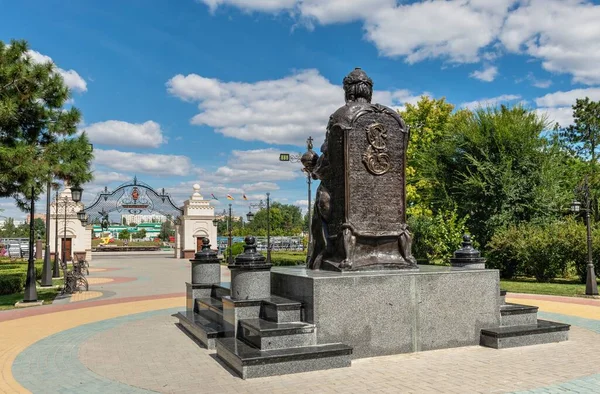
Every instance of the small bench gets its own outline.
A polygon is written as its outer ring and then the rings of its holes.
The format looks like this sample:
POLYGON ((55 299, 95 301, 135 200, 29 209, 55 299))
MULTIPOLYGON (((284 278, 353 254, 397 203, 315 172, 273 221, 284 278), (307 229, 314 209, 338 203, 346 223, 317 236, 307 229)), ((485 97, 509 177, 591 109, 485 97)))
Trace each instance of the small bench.
POLYGON ((64 285, 61 294, 71 294, 75 292, 81 292, 83 288, 87 292, 89 289, 89 285, 85 276, 84 271, 89 275, 89 263, 85 260, 74 260, 72 263, 72 269, 69 270, 66 262, 61 262, 61 268, 64 274, 64 285))

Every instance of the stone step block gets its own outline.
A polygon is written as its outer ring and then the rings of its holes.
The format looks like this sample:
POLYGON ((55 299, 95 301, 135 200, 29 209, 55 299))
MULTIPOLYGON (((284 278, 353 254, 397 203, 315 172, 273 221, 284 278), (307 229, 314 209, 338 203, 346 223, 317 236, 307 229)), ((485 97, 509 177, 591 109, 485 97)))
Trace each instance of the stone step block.
POLYGON ((240 328, 238 331, 238 337, 253 346, 261 350, 268 350, 307 346, 316 345, 315 325, 301 322, 292 322, 280 323, 259 319, 245 319, 240 321, 240 328))
POLYGON ((500 289, 500 303, 505 305, 506 301, 505 302, 507 291, 503 289, 500 289))
POLYGON ((537 317, 538 307, 534 306, 523 305, 510 303, 506 303, 500 307, 501 318, 500 323, 501 326, 512 326, 537 325, 537 317))
POLYGON ((481 334, 480 345, 499 349, 524 346, 557 342, 568 340, 568 332, 571 325, 538 319, 537 324, 533 325, 502 327, 481 330, 481 334))
POLYGON ((223 283, 219 284, 221 285, 213 285, 212 287, 211 294, 211 298, 214 298, 218 300, 221 300, 223 296, 230 296, 230 288, 226 286, 229 284, 223 283))
POLYGON ((200 298, 196 299, 197 307, 199 312, 206 310, 212 311, 222 316, 223 314, 223 304, 221 300, 215 298, 209 297, 211 298, 200 298))
POLYGON ((261 307, 260 315, 262 319, 274 322, 284 323, 285 322, 298 322, 302 320, 301 315, 302 304, 297 301, 290 300, 286 298, 275 296, 271 296, 270 298, 263 300, 261 307))
POLYGON ((332 344, 262 351, 236 338, 221 338, 216 341, 217 356, 243 379, 282 375, 287 374, 346 367, 351 366, 352 347, 341 344, 332 344))
POLYGON ((220 337, 224 337, 225 330, 222 324, 211 320, 199 314, 188 311, 183 311, 176 314, 176 316, 179 320, 179 324, 196 340, 206 347, 206 348, 212 350, 216 348, 215 340, 220 337))

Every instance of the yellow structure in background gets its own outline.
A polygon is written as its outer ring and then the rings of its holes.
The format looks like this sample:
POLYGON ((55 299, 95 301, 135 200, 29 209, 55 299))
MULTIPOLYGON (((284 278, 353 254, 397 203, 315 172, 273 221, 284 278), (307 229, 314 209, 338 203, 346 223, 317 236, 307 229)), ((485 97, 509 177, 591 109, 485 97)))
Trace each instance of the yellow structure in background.
POLYGON ((111 233, 110 232, 106 232, 102 234, 104 235, 106 236, 100 237, 101 241, 99 245, 107 245, 109 244, 111 239, 113 239, 113 237, 111 233), (109 234, 107 235, 104 234, 109 234))

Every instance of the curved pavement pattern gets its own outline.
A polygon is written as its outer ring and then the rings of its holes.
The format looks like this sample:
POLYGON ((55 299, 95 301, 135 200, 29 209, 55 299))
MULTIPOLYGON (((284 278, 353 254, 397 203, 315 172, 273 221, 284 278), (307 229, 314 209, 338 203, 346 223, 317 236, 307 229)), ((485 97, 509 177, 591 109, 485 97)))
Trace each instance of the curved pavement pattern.
POLYGON ((189 261, 164 258, 141 257, 118 260, 112 258, 94 260, 95 276, 105 278, 127 277, 134 279, 127 282, 112 281, 91 286, 90 290, 102 294, 97 298, 48 306, 27 311, 0 313, 0 392, 69 393, 139 393, 156 392, 173 393, 336 392, 443 393, 503 392, 551 393, 555 392, 600 393, 600 300, 514 294, 507 301, 540 306, 540 317, 573 325, 569 342, 500 350, 489 349, 478 346, 355 360, 350 368, 312 372, 242 381, 216 359, 215 354, 195 344, 177 325, 173 313, 183 308, 185 301, 181 290, 189 276, 189 261), (114 273, 102 268, 120 268, 114 273))

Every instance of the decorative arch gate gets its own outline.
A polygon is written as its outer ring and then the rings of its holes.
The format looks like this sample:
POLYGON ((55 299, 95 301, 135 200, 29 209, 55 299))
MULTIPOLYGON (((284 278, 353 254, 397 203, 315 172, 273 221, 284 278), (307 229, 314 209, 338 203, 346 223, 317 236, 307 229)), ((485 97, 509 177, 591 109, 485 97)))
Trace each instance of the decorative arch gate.
POLYGON ((139 214, 143 212, 162 214, 176 225, 180 223, 183 210, 175 205, 170 196, 163 187, 160 193, 153 189, 150 185, 139 181, 134 177, 133 181, 127 182, 119 186, 114 190, 110 192, 106 186, 104 191, 99 193, 97 198, 94 202, 84 209, 90 224, 99 223, 103 229, 107 229, 110 222, 109 217, 112 212, 135 214, 139 214))

